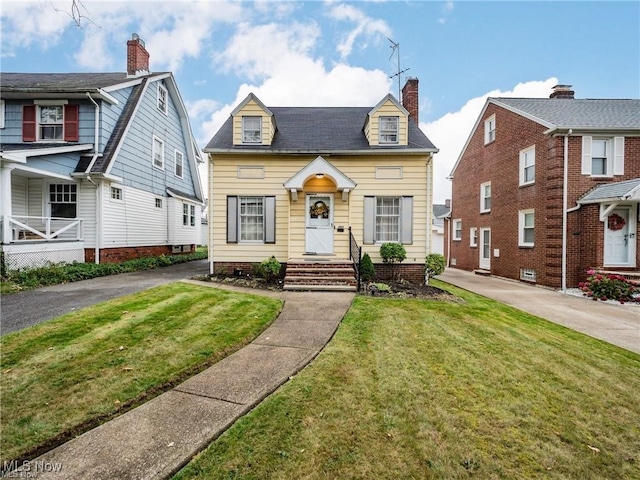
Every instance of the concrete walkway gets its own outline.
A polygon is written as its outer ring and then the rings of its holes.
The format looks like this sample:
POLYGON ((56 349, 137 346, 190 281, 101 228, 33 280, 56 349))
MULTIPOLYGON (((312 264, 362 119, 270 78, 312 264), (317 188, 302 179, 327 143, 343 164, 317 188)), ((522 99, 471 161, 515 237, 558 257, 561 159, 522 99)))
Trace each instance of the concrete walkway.
MULTIPOLYGON (((285 301, 283 309, 275 322, 252 343, 166 393, 56 448, 31 462, 31 478, 46 479, 164 479, 174 474, 231 425, 310 362, 330 340, 355 297, 353 293, 316 292, 267 292, 252 290, 247 293, 262 294, 279 298, 285 301), (33 473, 39 465, 52 471, 33 473)), ((189 282, 220 288, 228 288, 211 282, 189 282)))
POLYGON ((435 278, 470 291, 499 301, 519 309, 580 332, 640 354, 640 307, 636 305, 622 305, 605 303, 569 295, 556 291, 502 278, 478 275, 474 273, 448 267, 443 274, 435 278))

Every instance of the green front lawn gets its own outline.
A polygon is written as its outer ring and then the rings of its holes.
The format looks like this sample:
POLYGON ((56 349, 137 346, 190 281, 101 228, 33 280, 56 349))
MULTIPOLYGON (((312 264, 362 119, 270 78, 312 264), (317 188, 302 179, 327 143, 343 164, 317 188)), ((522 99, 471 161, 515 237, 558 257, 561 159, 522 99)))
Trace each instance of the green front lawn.
POLYGON ((0 337, 2 351, 0 412, 2 432, 1 447, 3 461, 22 456, 39 446, 69 437, 150 398, 250 342, 272 322, 281 308, 281 301, 184 283, 173 283, 71 313, 40 325, 0 337))
POLYGON ((445 287, 465 299, 464 303, 358 297, 329 345, 313 363, 239 421, 178 474, 176 478, 311 479, 388 478, 481 479, 640 479, 640 356, 548 322, 496 302, 449 286, 445 287))

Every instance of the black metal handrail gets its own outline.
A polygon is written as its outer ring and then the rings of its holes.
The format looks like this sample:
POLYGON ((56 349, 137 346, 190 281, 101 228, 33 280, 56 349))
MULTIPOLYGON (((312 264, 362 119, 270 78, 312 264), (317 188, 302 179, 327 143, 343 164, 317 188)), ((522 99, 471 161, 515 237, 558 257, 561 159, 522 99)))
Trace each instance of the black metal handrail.
POLYGON ((353 262, 356 273, 357 283, 357 291, 360 292, 361 288, 361 269, 362 247, 358 246, 356 239, 353 235, 351 226, 349 226, 349 237, 350 235, 349 251, 350 257, 353 262))

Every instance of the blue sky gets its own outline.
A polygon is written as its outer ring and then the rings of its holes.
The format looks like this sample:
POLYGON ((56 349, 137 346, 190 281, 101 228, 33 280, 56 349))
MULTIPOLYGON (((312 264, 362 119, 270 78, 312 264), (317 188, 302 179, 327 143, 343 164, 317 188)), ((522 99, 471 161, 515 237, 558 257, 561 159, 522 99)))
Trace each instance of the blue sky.
POLYGON ((578 98, 640 98, 640 2, 411 1, 318 1, 296 2, 258 1, 187 1, 3 0, 0 10, 1 71, 8 72, 67 72, 124 71, 126 67, 126 41, 134 31, 146 42, 152 71, 173 71, 199 143, 203 148, 236 104, 252 91, 267 105, 375 105, 388 91, 397 96, 396 63, 389 38, 400 44, 400 65, 405 74, 420 79, 420 126, 441 151, 436 156, 434 201, 441 202, 451 194, 447 177, 488 95, 547 97, 556 83, 572 84, 578 98))

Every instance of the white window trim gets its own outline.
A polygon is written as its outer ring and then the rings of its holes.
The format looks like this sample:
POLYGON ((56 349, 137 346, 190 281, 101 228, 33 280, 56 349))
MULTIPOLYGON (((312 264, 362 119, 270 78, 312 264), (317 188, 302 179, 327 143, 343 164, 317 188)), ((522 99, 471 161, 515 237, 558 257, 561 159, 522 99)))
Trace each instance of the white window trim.
POLYGON ((485 199, 487 198, 492 199, 491 182, 490 180, 489 182, 485 182, 480 185, 480 213, 487 213, 491 211, 491 206, 488 207, 490 208, 485 208, 485 199), (489 186, 490 190, 490 194, 489 197, 485 196, 485 186, 489 186))
POLYGON ((179 178, 183 178, 184 174, 184 154, 180 151, 176 149, 175 151, 174 149, 174 175, 179 178), (180 175, 177 173, 178 163, 178 157, 180 157, 180 168, 181 172, 180 175))
POLYGON ((400 128, 400 120, 399 116, 388 115, 384 115, 379 117, 378 122, 378 143, 382 145, 395 145, 399 144, 400 128), (383 119, 388 119, 392 118, 396 120, 396 126, 395 131, 389 130, 383 130, 382 126, 383 122, 382 123, 383 119), (395 134, 395 140, 383 140, 383 135, 392 135, 395 134))
POLYGON ((470 247, 477 247, 478 245, 478 231, 477 227, 471 227, 470 230, 470 247))
POLYGON ((257 145, 262 144, 262 140, 263 132, 262 133, 263 125, 263 121, 261 116, 252 115, 242 116, 242 133, 241 131, 242 139, 242 144, 250 144, 257 145), (245 127, 245 119, 255 119, 259 119, 259 124, 260 126, 259 131, 258 140, 254 141, 248 141, 245 136, 245 131, 247 130, 245 127))
POLYGON ((587 175, 596 178, 611 178, 620 175, 624 175, 624 161, 625 137, 589 136, 582 136, 582 166, 581 171, 582 175, 587 175), (593 140, 607 140, 607 147, 606 174, 592 174, 592 144, 593 140))
POLYGON ((122 187, 115 186, 111 186, 110 189, 110 200, 114 202, 117 202, 122 203, 124 200, 124 192, 122 187), (118 190, 120 193, 120 198, 115 198, 114 195, 114 190, 118 190))
POLYGON ((164 170, 164 163, 165 165, 164 156, 165 144, 163 140, 153 134, 152 143, 152 159, 151 157, 153 167, 160 170, 164 170), (155 160, 156 154, 156 140, 161 146, 161 161, 162 159, 161 165, 157 165, 155 160))
POLYGON ((529 209, 525 210, 520 210, 519 213, 518 238, 518 247, 533 247, 535 244, 535 242, 525 242, 524 238, 525 224, 525 215, 529 214, 533 214, 534 223, 532 228, 534 232, 534 239, 535 237, 535 209, 529 209))
MULTIPOLYGON (((43 196, 43 201, 45 201, 46 210, 49 216, 53 218, 67 218, 65 217, 53 217, 52 204, 76 204, 76 217, 72 218, 78 218, 79 194, 79 190, 78 184, 74 183, 60 182, 47 182, 46 185, 46 197, 43 196), (64 197, 60 202, 56 201, 52 202, 51 199, 51 185, 70 185, 69 190, 69 201, 64 201, 64 197), (71 186, 75 186, 76 201, 71 201, 71 195, 74 193, 71 186)), ((64 187, 63 189, 63 198, 64 196, 64 187)))
MULTIPOLYGON (((238 196, 237 221, 238 235, 238 243, 257 244, 265 244, 265 233, 264 229, 266 220, 266 210, 265 212, 266 204, 265 197, 258 195, 246 195, 242 196, 238 196), (263 228, 261 234, 262 238, 251 240, 246 239, 242 239, 243 234, 242 227, 242 201, 249 198, 260 198, 262 203, 262 224, 263 228)), ((244 216, 257 216, 259 215, 254 215, 244 214, 244 216)))
POLYGON ((164 203, 162 198, 160 198, 156 197, 154 202, 155 208, 160 209, 164 208, 163 207, 163 203, 164 203), (161 204, 159 205, 158 206, 158 201, 161 204))
POLYGON ((460 219, 453 219, 452 222, 452 233, 451 233, 453 242, 454 241, 461 241, 462 239, 462 220, 460 219), (458 236, 455 234, 459 231, 460 235, 458 236), (458 229, 457 227, 458 223, 460 228, 458 229))
POLYGON ((536 165, 535 150, 535 145, 522 150, 521 149, 519 156, 519 185, 524 186, 531 185, 535 183, 535 169, 536 165), (525 170, 527 167, 525 164, 527 154, 531 152, 533 153, 533 164, 528 167, 534 167, 534 179, 529 181, 525 181, 525 170))
POLYGON ((158 82, 157 89, 157 109, 166 115, 168 115, 168 91, 162 84, 158 82), (162 94, 164 94, 164 107, 161 101, 162 97, 162 94))
POLYGON ((36 106, 36 142, 45 142, 49 143, 64 142, 65 134, 65 106, 69 102, 65 100, 37 100, 33 102, 36 106), (62 107, 61 138, 57 139, 46 139, 42 138, 42 125, 52 125, 50 124, 45 124, 41 123, 41 107, 62 107))
POLYGON ((196 219, 195 205, 187 202, 183 202, 182 215, 182 227, 191 229, 196 227, 195 223, 196 219))
POLYGON ((0 129, 5 128, 5 101, 1 99, 0 100, 0 129))
POLYGON ((484 144, 486 145, 495 141, 496 133, 495 134, 496 127, 495 118, 495 114, 487 118, 484 123, 484 144), (493 128, 490 127, 493 126, 493 128))
POLYGON ((402 197, 398 196, 376 196, 374 206, 375 211, 374 216, 374 244, 393 243, 401 243, 402 221, 402 197), (398 213, 397 215, 398 219, 396 237, 398 238, 395 240, 378 240, 378 217, 391 217, 391 215, 378 215, 377 213, 378 199, 398 199, 398 213))

